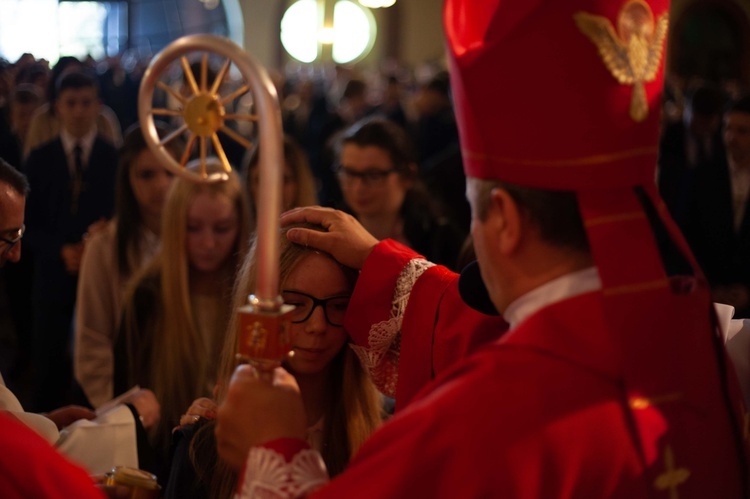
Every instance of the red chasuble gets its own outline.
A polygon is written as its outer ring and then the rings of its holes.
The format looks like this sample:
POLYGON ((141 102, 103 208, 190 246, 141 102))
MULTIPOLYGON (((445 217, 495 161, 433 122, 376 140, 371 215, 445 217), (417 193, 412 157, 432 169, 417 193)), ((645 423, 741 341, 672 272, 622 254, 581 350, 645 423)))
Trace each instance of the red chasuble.
POLYGON ((444 13, 452 85, 466 176, 494 180, 534 189, 574 191, 602 290, 555 303, 537 312, 508 333, 458 301, 454 276, 387 242, 379 246, 361 274, 346 326, 359 345, 354 348, 380 388, 397 398, 398 413, 363 446, 347 470, 320 494, 338 497, 642 497, 675 498, 740 497, 750 495, 747 444, 750 422, 726 356, 706 286, 677 290, 663 268, 652 225, 660 226, 693 267, 692 275, 699 284, 703 276, 654 187, 664 47, 668 24, 669 0, 447 0, 444 13), (388 252, 393 263, 377 260, 388 252))
POLYGON ((410 249, 392 240, 385 240, 377 245, 365 264, 351 300, 345 324, 347 331, 360 348, 355 348, 381 391, 396 398, 396 410, 403 408, 424 385, 456 361, 463 358, 479 346, 498 338, 506 331, 508 326, 501 318, 484 315, 467 307, 460 298, 457 287, 458 275, 441 266, 432 265, 410 249), (402 328, 409 334, 399 334, 402 328))
POLYGON ((1 444, 0 461, 0 497, 7 499, 43 498, 47 499, 90 498, 102 499, 104 497, 95 487, 91 479, 83 469, 69 462, 38 435, 16 420, 0 412, 0 440, 1 444))
MULTIPOLYGON (((398 372, 395 392, 411 394, 410 401, 366 442, 345 472, 319 491, 314 497, 490 497, 671 498, 740 497, 740 471, 735 459, 736 453, 720 393, 709 395, 697 384, 694 391, 660 399, 633 399, 623 385, 623 363, 617 335, 606 318, 606 301, 600 290, 548 305, 505 334, 505 325, 465 307, 455 291, 455 274, 435 265, 423 270, 411 287, 404 310, 390 304, 407 278, 404 270, 414 266, 416 254, 392 241, 381 242, 366 262, 351 304, 347 324, 361 346, 373 347, 371 334, 403 312, 402 327, 390 350, 394 357, 383 355, 370 358, 386 360, 388 373, 398 372), (669 428, 671 414, 679 414, 691 438, 664 449, 663 439, 669 428), (696 393, 715 410, 698 410, 693 403, 696 393), (425 369, 407 365, 410 360, 429 367, 437 376, 431 382, 425 369), (422 357, 408 351, 410 347, 431 353, 422 357), (639 414, 639 426, 634 425, 633 413, 639 414)), ((666 316, 664 332, 676 342, 686 341, 695 347, 709 338, 669 329, 666 316)), ((269 479, 249 466, 245 481, 263 484, 269 479)), ((285 452, 284 441, 269 445, 291 462, 294 453, 285 452)), ((308 467, 304 473, 290 471, 287 476, 305 480, 314 475, 308 467)), ((311 490, 297 485, 270 497, 294 497, 288 490, 311 490)), ((710 345, 705 344, 706 359, 713 359, 710 345)), ((706 378, 718 373, 705 370, 706 378)))
MULTIPOLYGON (((403 349, 413 334, 432 345, 431 364, 447 368, 364 445, 346 472, 320 492, 322 497, 345 497, 357 489, 373 497, 681 497, 740 497, 739 474, 732 432, 727 422, 720 393, 715 393, 707 404, 717 410, 699 411, 691 402, 696 393, 685 393, 660 400, 632 399, 623 387, 623 365, 616 334, 605 318, 605 301, 600 291, 560 301, 539 311, 500 338, 501 329, 476 321, 478 314, 463 307, 451 284, 438 297, 434 292, 437 282, 448 280, 445 268, 431 267, 414 285, 404 317, 401 344, 403 349), (691 440, 677 443, 676 447, 664 450, 662 440, 670 422, 662 408, 689 421, 691 440), (641 418, 638 433, 633 425, 632 412, 641 418), (411 327, 435 323, 432 331, 411 327), (437 312, 430 321, 423 316, 428 311, 437 312)), ((370 289, 370 277, 380 282, 388 273, 387 252, 391 247, 395 255, 404 254, 391 243, 381 243, 364 270, 380 268, 380 272, 363 272, 357 291, 370 289)), ((421 372, 413 379, 403 350, 397 392, 401 394, 403 382, 411 390, 423 380, 421 372)), ((709 342, 709 337, 668 330, 669 317, 664 317, 664 333, 677 342, 709 342)), ((707 359, 712 359, 711 344, 704 344, 707 359)), ((694 388, 701 398, 708 396, 700 385, 694 388)), ((707 378, 719 375, 715 371, 705 368, 707 378)), ((374 295, 356 303, 376 302, 374 295)))

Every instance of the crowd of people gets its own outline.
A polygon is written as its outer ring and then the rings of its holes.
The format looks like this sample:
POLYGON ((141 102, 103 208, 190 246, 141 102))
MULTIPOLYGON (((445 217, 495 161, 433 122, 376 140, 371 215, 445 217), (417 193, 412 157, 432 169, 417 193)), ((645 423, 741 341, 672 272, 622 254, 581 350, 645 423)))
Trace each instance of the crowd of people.
MULTIPOLYGON (((27 409, 42 423, 34 428, 51 443, 60 443, 59 431, 79 419, 99 421, 97 410, 124 393, 129 411, 124 416, 133 426, 126 437, 136 442, 139 467, 156 475, 170 497, 179 497, 195 486, 206 498, 235 487, 236 475, 227 467, 217 466, 203 450, 215 448, 210 418, 224 395, 233 366, 236 337, 233 313, 254 281, 254 250, 248 251, 258 215, 259 151, 224 148, 233 168, 226 183, 200 186, 172 176, 149 149, 141 129, 121 99, 136 99, 137 71, 126 74, 114 59, 104 71, 90 62, 64 56, 51 68, 27 54, 14 64, 0 63, 0 153, 4 167, 20 173, 30 188, 16 189, 24 197, 23 254, 19 236, 4 255, 0 305, 9 327, 3 334, 5 389, 12 402, 1 406, 19 415, 27 409), (168 481, 170 474, 191 480, 168 481)), ((469 226, 466 209, 450 209, 443 198, 428 194, 430 171, 435 168, 434 185, 450 181, 442 174, 449 169, 464 183, 446 73, 438 73, 411 97, 403 95, 404 81, 393 76, 387 79, 383 103, 376 104, 365 81, 350 73, 337 97, 323 82, 301 79, 280 86, 284 122, 282 210, 322 203, 348 211, 382 239, 393 238, 454 269, 469 226)), ((284 248, 283 298, 308 312, 293 324, 301 339, 289 367, 300 380, 310 416, 308 441, 321 452, 332 474, 340 473, 365 439, 392 409, 393 398, 379 396, 355 352, 348 347, 342 323, 357 272, 337 269, 332 260, 290 244, 284 248)), ((186 144, 180 139, 167 142, 167 149, 178 160, 186 144)), ((179 123, 157 122, 158 135, 165 138, 179 123)), ((184 95, 189 83, 182 75, 174 83, 175 93, 184 95)), ((70 444, 60 451, 87 466, 70 444)), ((208 170, 222 167, 209 157, 208 170)), ((444 184, 446 193, 464 187, 444 184)), ((190 68, 200 75, 200 62, 190 68)), ((209 68, 209 82, 217 75, 209 68)))
MULTIPOLYGON (((120 324, 122 300, 128 280, 152 257, 160 240, 161 210, 169 183, 168 173, 154 168, 154 159, 146 149, 132 111, 142 69, 139 65, 127 72, 118 57, 99 62, 62 57, 50 70, 45 62, 27 54, 14 63, 0 62, 0 157, 28 175, 35 186, 30 197, 28 247, 22 262, 3 271, 6 288, 14 290, 1 302, 12 319, 5 340, 18 347, 16 358, 9 360, 9 383, 33 387, 33 395, 20 393, 22 399, 38 410, 48 410, 67 400, 88 401, 96 406, 114 396, 111 383, 111 345, 120 324), (81 172, 70 170, 82 206, 71 221, 59 205, 39 206, 49 197, 43 183, 57 188, 68 182, 65 168, 56 168, 60 177, 34 173, 49 158, 75 165, 77 140, 81 142, 81 172), (75 375, 83 391, 64 392, 71 367, 57 354, 68 349, 67 323, 75 322, 75 375), (65 224, 75 224, 51 246, 41 223, 60 231, 65 224), (90 307, 92 298, 107 296, 106 306, 90 307), (96 194, 102 197, 95 208, 90 199, 96 194), (83 260, 83 246, 89 247, 88 258, 83 260), (44 307, 44 318, 34 321, 44 307), (104 278, 102 270, 115 271, 104 278)), ((284 208, 319 203, 387 221, 381 237, 396 237, 455 269, 460 245, 469 230, 465 199, 451 208, 449 199, 427 195, 423 186, 431 183, 429 172, 445 151, 456 160, 458 138, 445 73, 437 73, 409 96, 405 89, 414 86, 401 70, 384 79, 382 103, 374 95, 380 91, 375 77, 358 77, 341 67, 337 93, 323 80, 294 75, 279 85, 287 137, 285 141, 284 208), (383 170, 397 168, 399 175, 387 175, 389 182, 369 181, 376 173, 366 164, 367 177, 351 177, 364 170, 359 166, 340 166, 337 149, 338 135, 370 117, 376 123, 366 129, 384 129, 382 141, 373 145, 393 156, 378 166, 383 170), (386 204, 379 201, 359 213, 363 199, 394 199, 386 204)), ((254 229, 258 154, 230 148, 236 141, 222 141, 233 167, 244 177, 250 202, 250 229, 254 229)), ((449 166, 463 183, 460 161, 449 166)), ((185 145, 173 140, 169 145, 175 155, 185 145)), ((186 87, 181 75, 174 84, 180 94, 186 87)), ((441 173, 432 179, 435 184, 447 181, 441 173)), ((164 122, 162 136, 176 124, 164 122)), ((453 185, 445 191, 461 192, 463 187, 453 185)), ((192 70, 200 73, 200 64, 193 64, 192 70)), ((209 80, 216 75, 209 67, 209 80)))
MULTIPOLYGON (((750 219, 747 215, 748 186, 750 182, 750 96, 733 87, 725 88, 709 83, 693 82, 687 86, 680 113, 663 130, 660 146, 658 185, 662 196, 672 215, 687 239, 710 283, 716 301, 734 306, 738 317, 750 317, 750 262, 746 257, 750 248, 750 219)), ((679 268, 679 261, 672 260, 671 264, 675 269, 679 268)))
MULTIPOLYGON (((97 497, 95 484, 36 437, 41 435, 90 473, 107 445, 133 450, 121 463, 152 473, 168 498, 330 497, 676 497, 747 497, 750 493, 748 418, 741 388, 749 385, 741 364, 748 352, 724 350, 727 325, 718 320, 712 300, 734 306, 735 319, 750 315, 750 207, 750 96, 732 95, 706 84, 686 88, 677 121, 662 127, 658 110, 647 107, 661 97, 661 76, 644 88, 646 113, 633 117, 636 88, 613 79, 587 34, 581 7, 613 19, 632 4, 665 20, 667 1, 627 2, 621 11, 610 2, 559 2, 529 7, 509 1, 525 31, 503 24, 494 6, 466 0, 448 0, 445 17, 452 74, 436 73, 407 100, 399 73, 382 79, 382 98, 374 102, 365 80, 348 73, 342 81, 291 80, 281 85, 284 130, 279 294, 289 306, 291 354, 272 374, 238 362, 239 310, 256 285, 258 270, 258 150, 235 151, 227 181, 205 185, 174 176, 158 162, 129 109, 138 79, 115 64, 99 74, 73 57, 61 58, 51 70, 31 56, 0 67, 0 304, 13 329, 18 352, 0 382, 0 438, 18 460, 0 459, 0 489, 16 496, 97 497), (495 70, 543 57, 552 39, 566 56, 519 76, 495 70), (82 419, 105 429, 117 419, 117 441, 103 432, 71 438, 82 419), (542 73, 556 75, 561 86, 544 94, 542 73), (44 456, 49 469, 23 466, 44 456), (460 21, 464 17, 488 21, 489 28, 460 21), (538 118, 554 104, 557 117, 538 118)), ((186 167, 221 171, 220 159, 186 167)), ((174 139, 167 146, 178 159, 185 145, 174 139)), ((181 75, 174 83, 176 96, 190 83, 181 75)), ((175 127, 166 121, 156 127, 163 138, 175 127)), ((122 491, 100 483, 99 491, 115 496, 122 491)))

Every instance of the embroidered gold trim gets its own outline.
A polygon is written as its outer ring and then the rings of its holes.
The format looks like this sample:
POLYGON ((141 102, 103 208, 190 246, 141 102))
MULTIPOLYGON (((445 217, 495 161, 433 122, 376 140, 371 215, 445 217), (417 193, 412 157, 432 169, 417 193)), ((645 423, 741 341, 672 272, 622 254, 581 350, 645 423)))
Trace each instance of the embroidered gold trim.
POLYGON ((588 228, 607 224, 640 219, 645 219, 645 214, 642 212, 631 212, 629 213, 624 213, 615 215, 599 217, 588 220, 585 221, 585 227, 588 228))
POLYGON ((668 287, 668 279, 660 279, 658 280, 638 283, 610 288, 604 288, 602 293, 606 296, 611 296, 623 294, 635 293, 647 290, 663 288, 668 287))
POLYGON ((604 64, 618 83, 633 86, 629 114, 635 122, 642 122, 648 116, 648 103, 644 84, 655 80, 663 58, 664 44, 668 27, 668 13, 663 13, 655 20, 650 6, 642 0, 629 0, 621 9, 618 15, 616 32, 608 18, 583 12, 576 13, 573 18, 580 31, 594 43, 604 64))
POLYGON ((668 490, 670 495, 670 499, 679 499, 677 488, 689 479, 691 472, 686 468, 679 468, 675 467, 674 453, 670 445, 666 445, 664 450, 665 472, 658 476, 654 482, 654 487, 660 491, 668 490))
POLYGON ((655 146, 650 146, 607 154, 567 159, 553 160, 532 160, 521 158, 500 157, 481 153, 477 153, 464 149, 462 151, 463 156, 468 159, 479 160, 486 160, 498 163, 531 166, 564 167, 609 163, 642 156, 656 154, 659 149, 655 146))

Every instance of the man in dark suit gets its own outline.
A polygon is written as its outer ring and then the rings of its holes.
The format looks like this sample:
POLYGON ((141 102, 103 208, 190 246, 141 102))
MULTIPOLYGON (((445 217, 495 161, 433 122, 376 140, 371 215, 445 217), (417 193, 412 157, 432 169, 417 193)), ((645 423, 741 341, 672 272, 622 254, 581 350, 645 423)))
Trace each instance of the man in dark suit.
POLYGON ((685 229, 685 234, 712 287, 715 301, 732 305, 737 309, 734 317, 750 317, 750 204, 747 199, 750 192, 750 96, 745 96, 732 104, 724 114, 723 140, 726 151, 726 159, 710 167, 696 170, 694 187, 690 202, 689 214, 685 229))
POLYGON ((724 94, 717 88, 705 85, 696 88, 688 94, 682 120, 668 125, 664 130, 659 144, 658 173, 658 184, 660 193, 676 222, 683 228, 686 221, 689 200, 697 170, 704 167, 711 168, 715 163, 723 160, 723 147, 720 134, 721 117, 725 101, 724 94))
POLYGON ((58 137, 32 151, 25 166, 31 188, 26 208, 27 240, 35 255, 35 272, 33 286, 35 311, 34 338, 34 369, 35 409, 40 412, 67 403, 72 379, 69 348, 71 324, 75 301, 78 272, 84 247, 84 234, 102 226, 101 221, 112 215, 117 152, 112 145, 97 135, 96 120, 100 106, 96 81, 92 76, 78 71, 62 74, 57 83, 58 97, 54 107, 61 124, 61 131, 58 137))

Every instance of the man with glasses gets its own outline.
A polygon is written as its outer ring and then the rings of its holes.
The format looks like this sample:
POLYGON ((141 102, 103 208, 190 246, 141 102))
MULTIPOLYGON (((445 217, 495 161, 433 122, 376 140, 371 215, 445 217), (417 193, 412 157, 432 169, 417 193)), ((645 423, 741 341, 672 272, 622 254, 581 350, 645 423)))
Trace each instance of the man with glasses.
POLYGON ((20 259, 20 242, 25 231, 25 226, 22 225, 20 228, 7 231, 4 237, 0 236, 0 241, 7 245, 0 255, 0 267, 2 267, 7 260, 11 258, 11 261, 16 262, 20 259), (18 251, 13 252, 13 248, 18 248, 18 251))
POLYGON ((24 220, 25 203, 29 188, 26 178, 12 166, 0 158, 0 267, 4 266, 7 261, 18 262, 21 256, 21 240, 25 231, 24 220))
MULTIPOLYGON (((0 267, 4 266, 6 262, 17 263, 21 257, 21 240, 25 231, 24 220, 24 213, 26 197, 29 191, 29 186, 25 176, 4 160, 0 158, 0 267)), ((94 413, 86 409, 74 406, 65 407, 52 412, 47 417, 23 412, 15 396, 5 387, 2 377, 0 377, 0 410, 10 411, 37 432, 52 442, 57 438, 57 430, 81 418, 90 419, 94 417, 94 413)))
MULTIPOLYGON (((64 458, 49 445, 59 441, 59 430, 80 419, 92 419, 97 415, 87 408, 69 405, 44 414, 26 413, 15 396, 6 386, 0 375, 0 439, 6 447, 0 458, 0 490, 12 497, 101 497, 85 471, 64 458)), ((21 259, 21 242, 24 232, 24 209, 29 186, 25 176, 0 157, 0 268, 7 262, 16 263, 21 259)), ((77 446, 68 446, 68 453, 78 459, 86 455, 89 448, 95 459, 107 454, 96 453, 94 439, 108 444, 110 434, 123 435, 123 429, 114 424, 112 429, 101 426, 101 430, 77 446)), ((129 401, 137 408, 144 398, 154 397, 141 391, 129 401)), ((119 490, 103 487, 99 490, 105 492, 110 497, 118 497, 119 490)), ((126 431, 125 435, 135 440, 135 435, 131 436, 126 431)))
MULTIPOLYGON (((21 240, 25 231, 24 220, 25 199, 29 191, 29 186, 25 176, 4 160, 0 158, 0 267, 4 266, 6 262, 17 263, 21 257, 21 240)), ((11 410, 20 418, 33 429, 53 442, 57 439, 59 429, 81 418, 91 419, 95 416, 92 411, 78 406, 67 406, 53 411, 44 416, 23 411, 15 396, 5 386, 0 376, 0 410, 11 410)))
MULTIPOLYGON (((39 496, 52 497, 65 497, 72 493, 80 493, 82 497, 94 497, 95 491, 84 470, 75 467, 65 460, 37 435, 29 430, 28 426, 39 432, 41 428, 32 424, 25 414, 8 412, 21 406, 5 385, 0 375, 0 438, 5 448, 1 454, 9 459, 0 459, 0 490, 13 497, 39 496), (44 461, 43 469, 38 465, 44 461)), ((21 256, 21 240, 24 230, 24 216, 25 202, 29 187, 26 177, 0 157, 0 268, 7 262, 17 263, 21 256)), ((53 423, 41 416, 31 414, 28 418, 36 418, 53 436, 56 432, 53 423)))

